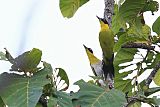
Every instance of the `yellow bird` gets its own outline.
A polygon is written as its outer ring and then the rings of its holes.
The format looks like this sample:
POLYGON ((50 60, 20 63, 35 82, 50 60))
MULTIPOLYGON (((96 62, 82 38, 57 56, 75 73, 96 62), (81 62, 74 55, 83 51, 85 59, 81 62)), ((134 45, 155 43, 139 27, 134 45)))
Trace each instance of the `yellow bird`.
POLYGON ((103 67, 102 68, 104 73, 104 77, 105 79, 108 83, 110 88, 114 87, 113 86, 114 72, 113 60, 114 56, 113 48, 114 46, 114 35, 112 31, 109 27, 108 23, 105 19, 99 18, 97 15, 98 20, 99 19, 101 30, 100 28, 99 36, 99 40, 100 44, 103 54, 103 58, 102 63, 103 67))

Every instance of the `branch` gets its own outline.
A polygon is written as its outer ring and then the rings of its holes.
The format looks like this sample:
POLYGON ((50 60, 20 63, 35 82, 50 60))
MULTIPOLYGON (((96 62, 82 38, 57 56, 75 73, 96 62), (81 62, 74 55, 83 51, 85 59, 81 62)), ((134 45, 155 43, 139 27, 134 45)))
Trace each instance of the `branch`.
POLYGON ((122 48, 138 48, 150 50, 154 50, 155 48, 155 46, 151 46, 144 43, 135 43, 132 42, 122 45, 122 48))
POLYGON ((149 86, 153 79, 155 75, 160 68, 160 60, 156 65, 155 67, 148 77, 145 82, 147 86, 149 86))
POLYGON ((135 103, 136 102, 140 101, 141 102, 137 97, 132 97, 128 98, 127 104, 123 106, 126 107, 130 106, 130 105, 135 103))
POLYGON ((104 17, 107 21, 110 27, 111 27, 112 18, 114 10, 114 0, 104 0, 105 6, 104 13, 104 17))
POLYGON ((127 97, 128 101, 127 99, 127 104, 123 106, 126 107, 131 107, 129 106, 137 102, 141 102, 146 103, 152 106, 154 106, 151 104, 153 103, 147 100, 147 99, 142 97, 142 98, 134 96, 130 97, 127 97))
MULTIPOLYGON (((114 0, 104 0, 105 7, 104 12, 104 19, 106 19, 106 21, 107 21, 110 28, 111 28, 112 17, 114 12, 114 2, 115 4, 114 0)), ((112 77, 108 76, 107 78, 109 79, 106 79, 110 81, 107 82, 110 89, 114 88, 114 79, 112 77)))

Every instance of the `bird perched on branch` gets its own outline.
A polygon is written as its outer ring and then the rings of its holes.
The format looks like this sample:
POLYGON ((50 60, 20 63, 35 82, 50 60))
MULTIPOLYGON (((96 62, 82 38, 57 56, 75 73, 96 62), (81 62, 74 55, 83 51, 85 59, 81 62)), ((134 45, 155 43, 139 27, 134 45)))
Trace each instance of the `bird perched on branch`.
POLYGON ((100 60, 95 56, 94 55, 92 49, 87 47, 84 45, 83 45, 85 49, 87 55, 90 63, 90 65, 95 76, 102 78, 102 79, 101 78, 98 82, 99 85, 104 86, 106 85, 103 80, 102 80, 104 77, 104 73, 102 69, 103 65, 102 67, 102 61, 100 60))
POLYGON ((112 31, 109 27, 108 23, 105 19, 99 18, 97 15, 97 19, 98 18, 100 23, 101 29, 99 33, 99 40, 100 44, 103 54, 102 66, 103 66, 102 68, 104 73, 104 77, 108 84, 111 89, 113 86, 114 70, 113 62, 114 54, 113 50, 114 44, 114 35, 112 31))

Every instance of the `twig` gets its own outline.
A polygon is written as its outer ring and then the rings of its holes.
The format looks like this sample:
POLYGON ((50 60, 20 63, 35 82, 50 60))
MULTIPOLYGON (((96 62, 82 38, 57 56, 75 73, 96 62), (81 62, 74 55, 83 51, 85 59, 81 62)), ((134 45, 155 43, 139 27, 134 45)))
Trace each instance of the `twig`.
POLYGON ((155 75, 160 68, 160 60, 156 65, 155 67, 148 77, 145 82, 147 86, 149 86, 153 79, 155 75))
POLYGON ((155 48, 155 46, 151 46, 144 43, 135 43, 132 42, 122 45, 122 48, 138 48, 150 50, 154 50, 155 48))
POLYGON ((115 1, 113 0, 104 0, 105 6, 104 13, 104 17, 107 21, 110 27, 111 27, 112 18, 114 10, 114 5, 115 1))
POLYGON ((140 101, 141 102, 137 97, 129 97, 131 98, 126 98, 128 99, 127 102, 127 104, 123 107, 128 107, 130 105, 135 103, 136 102, 140 101))

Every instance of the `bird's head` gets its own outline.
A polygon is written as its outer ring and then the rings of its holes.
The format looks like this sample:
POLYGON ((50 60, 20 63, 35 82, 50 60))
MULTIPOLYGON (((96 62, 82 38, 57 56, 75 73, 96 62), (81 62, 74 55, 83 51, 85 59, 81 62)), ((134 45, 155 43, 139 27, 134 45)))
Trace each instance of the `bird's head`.
POLYGON ((88 51, 93 54, 93 50, 92 49, 87 47, 84 45, 83 45, 87 53, 87 51, 88 51))
POLYGON ((97 16, 96 16, 99 20, 101 27, 101 31, 109 29, 109 26, 107 20, 103 18, 101 18, 97 16))
POLYGON ((83 45, 86 51, 88 58, 90 62, 90 64, 95 64, 99 62, 100 60, 98 58, 94 56, 92 49, 87 47, 84 45, 83 45))

